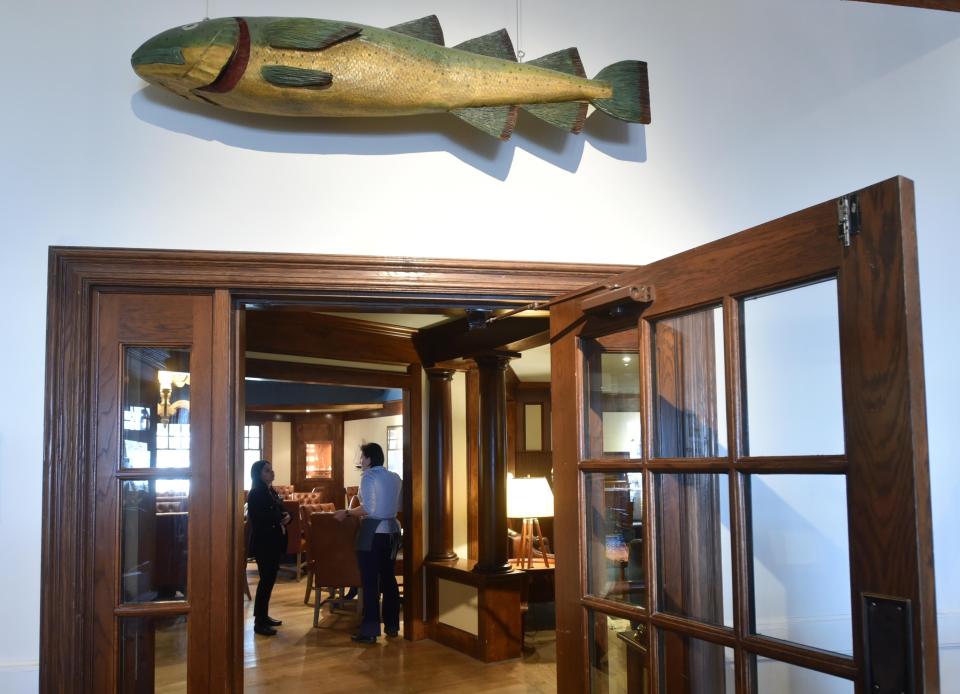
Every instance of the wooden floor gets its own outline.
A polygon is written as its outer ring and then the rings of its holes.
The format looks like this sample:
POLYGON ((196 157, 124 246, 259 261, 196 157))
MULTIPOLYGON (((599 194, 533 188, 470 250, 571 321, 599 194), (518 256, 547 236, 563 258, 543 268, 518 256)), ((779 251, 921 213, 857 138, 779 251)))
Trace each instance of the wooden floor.
MULTIPOLYGON (((450 692, 465 687, 473 694, 483 692, 524 693, 556 692, 555 631, 528 632, 525 640, 527 651, 523 658, 501 663, 485 664, 430 640, 410 642, 400 638, 381 638, 375 646, 354 645, 348 637, 356 630, 358 619, 350 609, 332 611, 324 605, 319 628, 312 627, 313 607, 302 604, 305 585, 281 574, 271 599, 271 616, 285 622, 275 637, 256 636, 253 632, 252 602, 245 601, 244 676, 244 694, 274 694, 278 692, 375 692, 379 694, 450 692)), ((255 591, 256 573, 249 571, 251 590, 255 591)))

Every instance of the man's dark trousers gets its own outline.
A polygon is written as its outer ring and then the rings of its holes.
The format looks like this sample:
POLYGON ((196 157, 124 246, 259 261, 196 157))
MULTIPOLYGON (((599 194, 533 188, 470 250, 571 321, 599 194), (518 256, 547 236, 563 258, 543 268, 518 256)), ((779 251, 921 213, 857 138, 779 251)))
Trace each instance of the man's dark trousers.
POLYGON ((380 635, 380 595, 383 595, 382 615, 385 631, 392 633, 399 631, 399 613, 400 607, 399 590, 394 573, 393 536, 387 533, 378 533, 374 535, 371 551, 357 551, 363 591, 363 617, 359 632, 360 636, 371 636, 375 637, 380 635))

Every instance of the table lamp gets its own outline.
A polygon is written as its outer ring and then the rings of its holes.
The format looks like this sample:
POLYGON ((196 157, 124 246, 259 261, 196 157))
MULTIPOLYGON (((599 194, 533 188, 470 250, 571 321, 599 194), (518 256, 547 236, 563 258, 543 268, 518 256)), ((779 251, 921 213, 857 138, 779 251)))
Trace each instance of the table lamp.
POLYGON ((520 568, 532 568, 534 537, 539 538, 545 567, 549 567, 548 550, 540 529, 539 517, 554 517, 554 501, 551 489, 545 477, 526 478, 508 477, 507 484, 507 517, 512 518, 521 518, 523 522, 522 526, 519 557, 520 568))

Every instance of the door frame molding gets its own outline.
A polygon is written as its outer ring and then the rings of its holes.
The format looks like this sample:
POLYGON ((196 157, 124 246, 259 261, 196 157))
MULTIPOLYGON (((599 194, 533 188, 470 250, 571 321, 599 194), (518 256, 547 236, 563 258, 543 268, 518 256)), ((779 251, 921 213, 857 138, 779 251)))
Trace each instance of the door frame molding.
MULTIPOLYGON (((87 635, 92 616, 92 524, 95 510, 93 442, 90 437, 94 379, 92 346, 97 325, 92 301, 96 291, 115 290, 147 293, 208 293, 214 295, 213 348, 228 357, 212 375, 214 391, 213 432, 214 486, 227 485, 228 495, 213 495, 212 513, 228 519, 238 504, 235 453, 241 402, 235 389, 243 376, 243 362, 236 348, 243 334, 243 312, 237 310, 238 302, 301 303, 316 301, 383 310, 405 306, 445 308, 479 306, 513 307, 537 300, 546 300, 629 270, 633 266, 288 254, 61 247, 49 248, 44 413, 44 461, 41 584, 40 692, 91 692, 92 663, 87 635), (219 470, 215 461, 228 463, 219 470)), ((211 684, 223 682, 224 691, 242 691, 242 616, 239 577, 224 589, 215 576, 211 580, 223 591, 213 610, 224 615, 224 621, 210 620, 228 654, 211 664, 211 684)), ((227 533, 234 541, 213 551, 231 566, 239 530, 229 519, 213 532, 227 533)), ((422 470, 413 469, 413 494, 422 493, 422 470)))

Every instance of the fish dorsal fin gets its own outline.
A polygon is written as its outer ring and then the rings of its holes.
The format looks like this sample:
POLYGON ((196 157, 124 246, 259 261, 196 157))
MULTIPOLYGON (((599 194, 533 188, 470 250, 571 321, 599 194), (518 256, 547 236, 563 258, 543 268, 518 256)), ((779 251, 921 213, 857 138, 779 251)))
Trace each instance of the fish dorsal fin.
POLYGON ((264 65, 260 70, 262 78, 274 86, 313 89, 324 89, 330 87, 333 81, 333 76, 329 73, 317 70, 281 65, 264 65))
POLYGON ((442 28, 436 15, 431 15, 419 19, 388 27, 388 30, 402 34, 442 46, 444 45, 444 38, 442 28))
POLYGON ((536 104, 520 106, 520 108, 541 120, 553 126, 572 133, 577 134, 581 132, 585 124, 588 107, 588 102, 572 102, 536 104))
POLYGON ((452 114, 480 130, 501 140, 508 140, 512 134, 516 123, 518 109, 514 106, 494 106, 460 109, 451 111, 452 114))
POLYGON ((527 64, 536 66, 552 70, 585 78, 586 74, 577 48, 571 47, 527 62, 527 64))
POLYGON ((285 18, 270 22, 264 29, 267 44, 274 48, 319 51, 341 42, 355 37, 360 34, 362 28, 344 23, 319 19, 299 18, 285 18))
POLYGON ((468 40, 453 48, 477 54, 516 62, 517 58, 512 42, 505 28, 482 36, 468 40))

